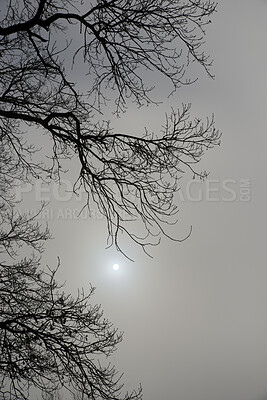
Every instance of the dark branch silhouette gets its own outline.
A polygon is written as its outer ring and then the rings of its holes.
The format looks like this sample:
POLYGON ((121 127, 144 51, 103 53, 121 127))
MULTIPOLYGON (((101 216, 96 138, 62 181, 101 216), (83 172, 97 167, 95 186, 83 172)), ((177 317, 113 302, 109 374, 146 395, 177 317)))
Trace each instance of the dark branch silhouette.
POLYGON ((122 337, 103 316, 99 306, 93 306, 87 302, 91 301, 92 288, 86 296, 83 290, 79 292, 76 298, 66 295, 60 286, 55 281, 55 271, 40 271, 38 259, 31 258, 12 265, 6 263, 0 265, 1 270, 0 293, 1 298, 0 337, 0 348, 1 352, 0 365, 0 394, 2 399, 28 399, 32 388, 47 393, 51 393, 55 390, 65 388, 73 397, 76 391, 84 393, 84 398, 97 399, 141 399, 140 391, 122 396, 121 391, 120 377, 106 359, 116 348, 122 337))
POLYGON ((195 176, 205 178, 207 172, 200 172, 197 166, 205 151, 219 143, 220 135, 214 125, 213 116, 205 121, 190 116, 190 105, 184 105, 178 110, 172 110, 158 133, 135 133, 115 132, 102 115, 107 104, 111 104, 118 116, 132 100, 139 106, 154 102, 152 88, 146 84, 145 77, 149 71, 156 79, 161 76, 171 83, 173 91, 196 80, 188 77, 188 65, 194 61, 211 76, 211 62, 203 51, 205 29, 217 5, 210 0, 93 0, 89 2, 64 0, 9 0, 1 4, 0 17, 0 273, 0 396, 3 400, 28 399, 35 390, 46 399, 58 398, 67 390, 73 398, 104 400, 132 400, 141 398, 141 390, 123 395, 119 376, 106 359, 123 337, 103 316, 100 308, 89 303, 94 288, 86 294, 81 290, 75 298, 65 293, 62 286, 56 282, 56 269, 41 267, 41 254, 45 241, 51 238, 48 229, 37 222, 38 214, 26 215, 18 213, 14 193, 15 186, 38 179, 47 181, 60 180, 71 160, 80 169, 73 183, 73 191, 78 194, 81 187, 87 194, 85 207, 91 210, 94 205, 107 220, 109 243, 122 251, 118 236, 123 232, 145 249, 148 244, 157 244, 162 235, 168 235, 165 226, 174 223, 177 210, 174 197, 179 188, 178 180, 187 170, 195 176), (143 223, 144 235, 137 236, 131 225, 137 219, 143 223), (81 74, 81 64, 86 68, 82 89, 73 77, 81 74), (45 135, 48 144, 45 150, 39 147, 41 135, 45 135))
POLYGON ((217 5, 211 1, 127 0, 93 1, 90 5, 64 0, 45 0, 33 2, 10 0, 9 6, 3 9, 0 27, 0 115, 1 137, 5 139, 14 158, 22 165, 28 176, 45 179, 58 179, 63 175, 62 162, 67 159, 79 159, 80 171, 73 188, 75 193, 81 186, 88 193, 87 204, 89 211, 94 202, 107 221, 109 242, 121 250, 119 242, 119 233, 125 232, 135 241, 144 247, 149 243, 156 244, 165 231, 164 222, 173 222, 173 216, 177 210, 173 197, 178 188, 177 180, 188 168, 195 176, 204 177, 205 173, 197 172, 196 167, 205 150, 219 143, 219 134, 212 118, 203 123, 198 119, 190 119, 189 106, 185 104, 180 111, 172 111, 163 130, 157 134, 147 132, 133 136, 112 130, 109 123, 96 119, 97 110, 101 112, 112 89, 116 95, 115 108, 118 113, 126 107, 128 98, 136 101, 138 105, 151 102, 150 95, 151 89, 143 82, 144 71, 158 71, 171 81, 174 89, 190 82, 186 73, 187 67, 191 61, 196 61, 210 74, 210 61, 203 51, 205 29, 217 5), (82 61, 87 67, 88 77, 85 90, 81 93, 70 77, 70 67, 82 61), (38 148, 38 136, 43 132, 51 139, 51 148, 46 156, 52 161, 47 164, 47 158, 34 155, 38 148), (145 228, 144 237, 137 237, 128 223, 140 218, 145 228))

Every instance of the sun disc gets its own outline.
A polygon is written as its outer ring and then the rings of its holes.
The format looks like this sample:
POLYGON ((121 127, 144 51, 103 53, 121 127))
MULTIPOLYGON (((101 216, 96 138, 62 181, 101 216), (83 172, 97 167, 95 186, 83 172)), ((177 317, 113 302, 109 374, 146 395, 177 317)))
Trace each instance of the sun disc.
POLYGON ((118 264, 114 264, 113 266, 113 270, 117 271, 119 269, 119 265, 118 264))

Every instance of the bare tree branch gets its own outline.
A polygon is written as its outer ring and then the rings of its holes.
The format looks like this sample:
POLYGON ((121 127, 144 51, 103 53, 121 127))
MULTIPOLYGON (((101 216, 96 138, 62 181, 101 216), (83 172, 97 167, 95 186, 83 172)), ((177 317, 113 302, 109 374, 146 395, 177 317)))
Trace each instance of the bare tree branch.
POLYGON ((115 350, 117 345, 122 339, 122 335, 104 318, 99 306, 92 306, 89 302, 93 293, 92 287, 87 295, 81 290, 75 298, 65 293, 55 279, 56 270, 41 271, 38 259, 33 257, 13 265, 5 263, 0 264, 1 277, 0 284, 1 311, 0 316, 0 348, 1 352, 0 363, 0 396, 4 399, 29 399, 32 387, 44 393, 48 393, 65 388, 73 397, 77 391, 83 392, 87 399, 141 399, 141 390, 122 396, 121 391, 123 386, 114 368, 106 359, 115 350))
POLYGON ((161 130, 157 134, 146 131, 132 135, 116 131, 101 117, 110 96, 114 93, 114 110, 119 116, 131 99, 139 106, 153 102, 152 87, 145 83, 146 72, 164 76, 172 85, 172 90, 196 80, 188 77, 188 65, 194 61, 211 76, 211 62, 203 51, 205 29, 217 5, 210 0, 93 0, 89 2, 64 0, 9 0, 1 6, 0 23, 0 289, 0 396, 3 400, 28 399, 33 388, 47 398, 67 390, 74 399, 78 391, 84 399, 127 400, 141 399, 141 390, 123 395, 119 376, 105 358, 114 351, 122 336, 103 316, 99 306, 92 306, 89 302, 93 293, 92 287, 87 294, 80 290, 75 298, 65 293, 62 286, 56 282, 56 269, 42 269, 40 256, 45 242, 50 236, 48 229, 36 222, 38 215, 18 215, 12 187, 36 178, 50 181, 60 179, 64 173, 64 166, 70 160, 79 162, 79 173, 73 183, 74 194, 83 188, 87 194, 86 206, 91 210, 94 204, 107 221, 109 243, 121 251, 120 234, 124 233, 145 249, 148 244, 156 245, 163 234, 169 236, 166 226, 175 222, 176 211, 175 194, 179 189, 178 180, 187 171, 202 179, 207 173, 198 171, 197 166, 206 150, 219 144, 220 135, 214 125, 213 116, 203 121, 190 117, 190 105, 184 105, 178 110, 172 110, 161 130), (79 66, 81 59, 87 70, 87 87, 80 90, 78 84, 73 81, 71 69, 79 66), (40 134, 45 134, 50 144, 43 156, 39 143, 40 134), (132 230, 132 222, 140 219, 144 228, 143 237, 132 230))
POLYGON ((79 159, 80 172, 73 186, 74 193, 82 186, 88 194, 86 206, 91 209, 94 202, 107 221, 109 242, 121 250, 118 237, 123 231, 143 247, 147 244, 156 244, 165 232, 165 223, 172 223, 177 207, 174 201, 174 194, 179 188, 177 183, 180 176, 187 170, 201 178, 206 175, 197 170, 197 165, 205 151, 219 143, 220 133, 215 129, 213 117, 203 123, 198 119, 190 118, 190 106, 184 104, 179 111, 172 110, 162 131, 157 134, 146 132, 135 136, 113 131, 109 123, 96 119, 96 110, 101 110, 111 89, 116 92, 115 109, 119 112, 127 107, 127 101, 130 97, 140 105, 151 102, 150 89, 143 83, 144 71, 158 71, 172 82, 174 91, 181 84, 189 82, 186 71, 190 62, 197 61, 210 75, 210 61, 203 51, 205 28, 216 8, 216 4, 209 0, 188 1, 156 0, 104 0, 94 1, 87 5, 79 1, 58 0, 24 1, 11 0, 0 23, 0 109, 0 125, 1 133, 14 157, 23 167, 28 176, 44 179, 60 179, 63 173, 62 162, 67 159, 79 159), (81 94, 76 85, 69 77, 70 59, 79 60, 80 52, 84 63, 88 68, 88 87, 81 94), (46 158, 38 157, 38 138, 37 127, 40 133, 44 133, 50 138, 51 148, 46 158), (145 228, 144 237, 137 237, 128 223, 140 218, 145 228), (75 35, 75 44, 70 43, 75 35), (37 134, 28 136, 34 130, 37 134))

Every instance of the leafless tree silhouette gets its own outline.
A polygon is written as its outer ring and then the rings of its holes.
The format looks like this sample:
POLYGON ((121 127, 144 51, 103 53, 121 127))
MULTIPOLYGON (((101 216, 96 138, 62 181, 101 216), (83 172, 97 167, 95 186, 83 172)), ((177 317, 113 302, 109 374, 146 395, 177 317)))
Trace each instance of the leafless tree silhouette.
POLYGON ((213 117, 202 123, 200 119, 190 118, 190 106, 185 105, 178 111, 173 110, 167 118, 165 127, 157 134, 146 131, 142 134, 131 135, 114 131, 108 122, 101 121, 101 113, 112 91, 114 95, 115 112, 119 113, 126 108, 128 98, 140 105, 151 102, 151 88, 146 86, 144 79, 145 71, 155 71, 163 75, 172 82, 173 90, 190 81, 187 76, 187 66, 193 61, 199 63, 211 76, 209 59, 203 52, 205 28, 216 8, 216 4, 209 0, 96 0, 91 2, 60 0, 10 0, 2 6, 0 28, 0 116, 1 138, 5 140, 13 159, 22 166, 23 172, 28 178, 59 179, 63 173, 64 160, 78 160, 79 173, 72 186, 75 193, 82 187, 86 192, 89 211, 94 203, 107 222, 109 243, 120 249, 119 234, 123 231, 144 248, 148 244, 156 244, 165 232, 164 224, 174 220, 177 209, 173 196, 178 189, 177 179, 188 168, 195 176, 204 177, 205 173, 196 170, 196 166, 206 149, 218 144, 220 135, 214 126, 213 117), (86 68, 87 79, 82 91, 72 80, 72 68, 82 63, 86 68), (49 138, 51 145, 45 156, 38 154, 38 137, 43 133, 49 138), (145 228, 144 237, 135 235, 129 222, 141 219, 145 228))
POLYGON ((0 361, 0 395, 2 399, 29 399, 32 387, 48 394, 57 389, 65 388, 73 397, 78 390, 83 394, 85 399, 141 399, 140 391, 122 396, 120 379, 113 366, 109 364, 103 356, 109 356, 116 348, 122 337, 103 316, 99 306, 92 306, 88 302, 93 290, 86 296, 82 291, 74 298, 65 294, 55 280, 55 271, 44 272, 40 270, 38 260, 32 258, 13 265, 1 264, 1 279, 0 286, 1 306, 0 328, 1 332, 0 339, 1 354, 0 361))
POLYGON ((190 105, 183 105, 179 111, 172 110, 166 118, 165 126, 156 134, 145 130, 143 134, 130 135, 122 132, 115 132, 102 115, 107 104, 114 104, 114 112, 118 114, 126 110, 128 101, 134 101, 139 106, 153 102, 152 88, 147 85, 145 79, 147 72, 163 75, 176 90, 180 85, 192 83, 188 77, 187 68, 191 62, 196 62, 211 76, 209 59, 203 51, 205 28, 217 6, 210 0, 93 0, 89 2, 62 0, 2 0, 0 9, 0 265, 0 398, 4 400, 28 399, 33 389, 38 391, 46 398, 55 397, 67 389, 74 399, 78 392, 84 399, 127 400, 141 398, 141 390, 123 395, 121 381, 114 368, 103 359, 114 350, 123 337, 103 316, 99 306, 91 306, 92 287, 86 295, 82 290, 74 297, 68 295, 56 280, 57 269, 41 268, 41 256, 44 243, 50 236, 48 229, 37 222, 38 215, 22 215, 17 212, 13 190, 16 185, 36 179, 60 180, 70 159, 80 167, 72 190, 77 194, 82 187, 88 195, 85 206, 91 209, 94 203, 106 219, 110 243, 120 250, 119 235, 123 232, 145 249, 147 244, 156 244, 165 232, 164 224, 174 222, 177 209, 174 199, 179 177, 188 169, 194 176, 205 177, 205 172, 199 172, 196 166, 207 149, 219 144, 220 134, 215 128, 213 117, 204 122, 190 117, 190 105), (86 83, 80 88, 73 77, 77 66, 79 75, 81 63, 85 69, 86 83), (140 219, 145 229, 145 236, 137 236, 131 227, 131 222, 140 219), (39 138, 44 134, 49 145, 44 149, 39 148, 39 138))

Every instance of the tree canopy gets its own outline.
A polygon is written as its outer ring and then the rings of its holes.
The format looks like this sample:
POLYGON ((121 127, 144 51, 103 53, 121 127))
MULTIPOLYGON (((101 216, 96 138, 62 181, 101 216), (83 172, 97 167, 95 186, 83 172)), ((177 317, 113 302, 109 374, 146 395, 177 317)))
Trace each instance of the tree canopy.
POLYGON ((0 280, 0 396, 2 400, 28 399, 35 389, 46 398, 67 389, 74 399, 78 392, 83 399, 132 400, 141 398, 141 391, 122 394, 122 384, 114 368, 106 359, 122 339, 122 335, 103 316, 100 307, 91 305, 92 288, 86 293, 82 290, 74 297, 65 293, 62 285, 56 282, 57 268, 43 268, 41 258, 44 244, 50 237, 49 229, 38 223, 37 216, 17 213, 14 189, 17 185, 39 179, 46 181, 60 181, 70 160, 77 162, 79 171, 73 183, 73 192, 77 194, 82 187, 87 195, 85 207, 91 210, 94 204, 106 219, 110 244, 121 250, 119 236, 123 232, 145 249, 147 244, 156 244, 165 232, 164 225, 174 221, 177 208, 174 199, 180 176, 188 169, 195 177, 204 178, 206 173, 197 171, 197 165, 205 151, 219 143, 220 135, 211 116, 204 121, 190 116, 190 105, 184 105, 178 110, 171 110, 164 127, 157 133, 146 131, 134 135, 115 131, 104 115, 106 104, 111 103, 117 115, 126 110, 130 100, 140 106, 153 102, 152 89, 145 82, 146 71, 155 71, 171 82, 174 91, 181 85, 191 83, 186 73, 190 62, 196 62, 211 76, 209 59, 203 51, 205 28, 216 8, 216 4, 209 0, 94 0, 90 1, 46 0, 6 0, 1 3, 0 16, 0 280), (86 69, 86 88, 73 80, 75 68, 80 68, 81 62, 86 69), (145 229, 145 236, 137 236, 131 226, 137 219, 141 220, 145 229), (43 134, 49 143, 45 149, 40 149, 40 139, 43 134))
POLYGON ((217 6, 213 1, 131 0, 100 0, 87 2, 62 0, 9 0, 1 11, 0 34, 0 109, 1 138, 5 137, 5 144, 13 159, 21 165, 27 178, 60 179, 64 171, 63 160, 78 160, 79 171, 73 185, 74 193, 81 188, 87 193, 87 206, 91 209, 93 204, 106 219, 110 243, 120 249, 119 234, 124 232, 144 247, 149 243, 157 243, 164 231, 164 223, 174 220, 177 209, 173 196, 178 189, 178 178, 188 167, 195 176, 204 177, 205 173, 195 169, 205 150, 219 143, 220 134, 214 126, 213 116, 204 123, 198 118, 190 118, 190 105, 183 105, 179 111, 172 110, 166 121, 165 127, 157 133, 145 131, 134 135, 114 131, 101 114, 111 92, 114 97, 114 109, 118 114, 127 107, 128 101, 133 100, 140 106, 153 101, 150 96, 152 88, 148 87, 144 81, 145 71, 156 71, 171 82, 175 91, 180 85, 190 83, 186 67, 192 62, 197 62, 211 75, 210 69, 211 63, 203 49, 205 28, 217 6), (77 82, 72 82, 72 69, 78 68, 81 63, 85 66, 87 78, 81 92, 77 82), (38 151, 38 136, 44 133, 52 144, 47 151, 46 157, 34 154, 38 151), (145 228, 144 238, 136 236, 129 221, 141 220, 145 228))

